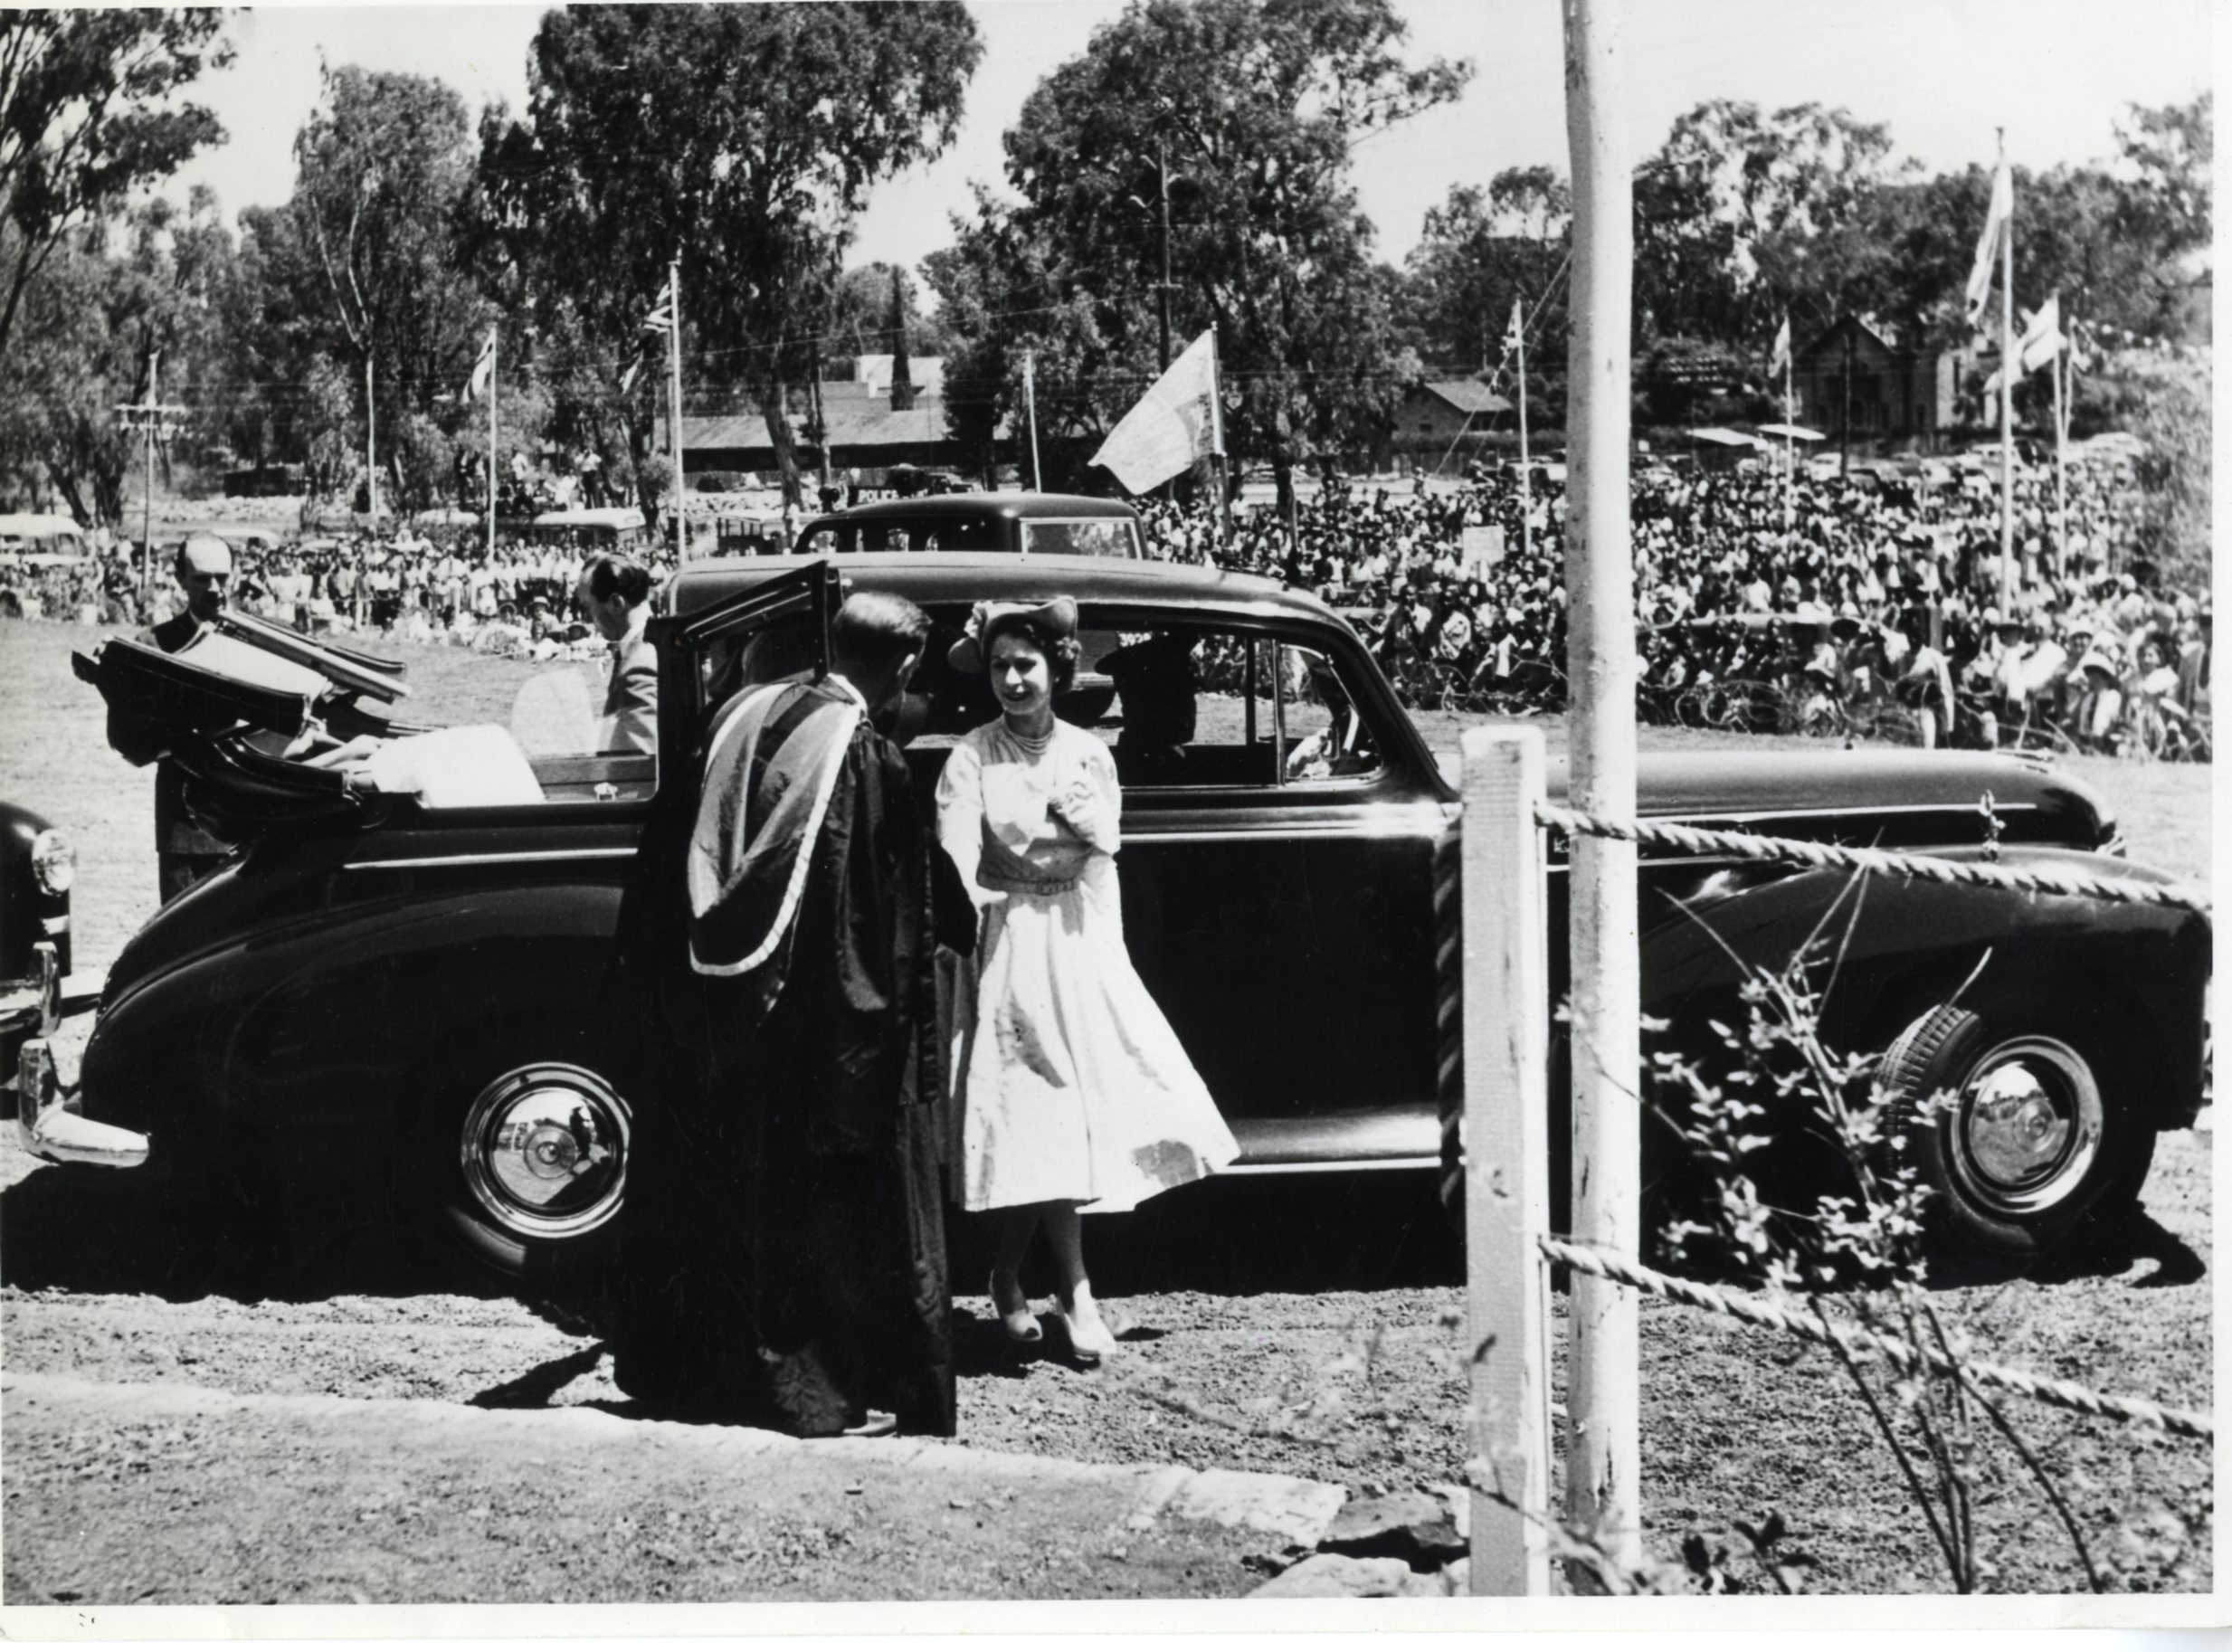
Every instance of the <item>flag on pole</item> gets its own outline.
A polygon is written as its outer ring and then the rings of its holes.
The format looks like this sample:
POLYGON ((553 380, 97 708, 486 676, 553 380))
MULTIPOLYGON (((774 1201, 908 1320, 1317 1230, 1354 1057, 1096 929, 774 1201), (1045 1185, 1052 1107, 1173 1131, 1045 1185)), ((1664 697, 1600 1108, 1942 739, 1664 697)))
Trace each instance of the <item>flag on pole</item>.
MULTIPOLYGON (((2058 298, 2056 294, 2037 311, 2027 315, 2024 329, 2017 344, 2014 360, 2017 377, 2024 376, 2050 363, 2067 344, 2059 323, 2058 298)), ((1997 369, 1987 379, 1984 388, 1986 395, 1996 394, 2003 375, 1997 369)))
POLYGON ((1987 217, 1966 289, 1967 313, 1971 327, 1982 327, 2005 235, 2010 231, 2013 205, 2011 174, 2003 157, 1995 171, 1987 217))
POLYGON ((618 385, 620 396, 624 399, 632 394, 653 351, 653 339, 663 337, 673 330, 672 279, 663 284, 654 303, 641 325, 638 351, 622 372, 618 385))
POLYGON ((2057 293, 2049 299, 2038 310, 2029 317, 2018 345, 2017 360, 2019 373, 2028 374, 2046 365, 2060 353, 2066 344, 2060 326, 2057 293))
POLYGON ((1144 493, 1188 469, 1198 459, 1221 451, 1221 413, 1216 404, 1215 336, 1211 328, 1191 344, 1114 428, 1089 462, 1110 470, 1130 493, 1144 493))
POLYGON ((1520 348, 1523 341, 1523 313, 1521 301, 1515 298, 1509 327, 1504 340, 1504 347, 1508 352, 1515 352, 1520 348))
POLYGON ((463 393, 463 400, 477 401, 487 391, 495 366, 496 333, 492 328, 480 351, 463 393))
POLYGON ((1768 370, 1772 375, 1787 371, 1791 366, 1791 333, 1789 317, 1786 312, 1773 341, 1768 370))

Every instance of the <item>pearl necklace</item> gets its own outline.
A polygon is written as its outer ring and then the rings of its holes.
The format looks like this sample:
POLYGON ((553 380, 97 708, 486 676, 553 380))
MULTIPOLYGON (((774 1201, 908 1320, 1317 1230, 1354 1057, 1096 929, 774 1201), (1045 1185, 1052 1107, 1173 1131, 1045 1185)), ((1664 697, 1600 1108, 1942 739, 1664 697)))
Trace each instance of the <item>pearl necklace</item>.
POLYGON ((1003 728, 1008 736, 1025 755, 1035 758, 1044 754, 1050 745, 1055 732, 1050 723, 1044 733, 1034 736, 1020 733, 1012 723, 1003 720, 1003 728))

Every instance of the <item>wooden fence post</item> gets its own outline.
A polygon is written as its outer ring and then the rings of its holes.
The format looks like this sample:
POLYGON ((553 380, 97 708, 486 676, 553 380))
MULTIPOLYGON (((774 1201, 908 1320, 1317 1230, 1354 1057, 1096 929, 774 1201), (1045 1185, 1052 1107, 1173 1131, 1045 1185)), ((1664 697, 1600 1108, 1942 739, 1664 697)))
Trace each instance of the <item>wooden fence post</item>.
POLYGON ((1546 1089, 1547 993, 1542 836, 1535 814, 1545 787, 1542 731, 1530 726, 1470 729, 1462 736, 1464 809, 1461 843, 1465 1187, 1467 1291, 1466 1333, 1470 1365, 1470 1454, 1515 1510, 1475 1487, 1470 1514, 1469 1590, 1476 1595, 1546 1596, 1549 1592, 1548 1544, 1542 1522, 1549 1512, 1549 1376, 1543 1261, 1535 1242, 1549 1222, 1546 1089))

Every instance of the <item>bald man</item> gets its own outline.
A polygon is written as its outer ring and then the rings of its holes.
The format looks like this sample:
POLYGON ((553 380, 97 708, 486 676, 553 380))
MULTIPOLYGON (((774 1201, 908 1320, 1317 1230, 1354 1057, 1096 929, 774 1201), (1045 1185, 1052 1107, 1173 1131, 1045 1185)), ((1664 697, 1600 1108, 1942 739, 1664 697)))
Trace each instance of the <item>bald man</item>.
MULTIPOLYGON (((111 745, 136 766, 157 761, 155 819, 160 893, 166 903, 221 864, 233 846, 204 827, 188 812, 184 801, 184 774, 145 728, 110 710, 108 731, 111 745)), ((186 597, 185 610, 138 634, 136 641, 166 653, 177 653, 197 637, 225 608, 233 575, 233 554, 225 541, 213 535, 198 534, 189 537, 177 555, 173 572, 186 597)))

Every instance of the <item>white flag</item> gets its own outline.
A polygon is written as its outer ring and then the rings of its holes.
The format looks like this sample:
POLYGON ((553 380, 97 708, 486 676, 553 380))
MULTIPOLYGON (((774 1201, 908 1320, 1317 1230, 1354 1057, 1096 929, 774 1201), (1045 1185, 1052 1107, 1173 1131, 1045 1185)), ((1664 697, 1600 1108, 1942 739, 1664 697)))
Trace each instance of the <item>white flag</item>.
POLYGON ((1515 352, 1521 347, 1523 337, 1523 314, 1521 301, 1515 298, 1510 322, 1503 345, 1506 350, 1515 352))
POLYGON ((1995 267, 2001 254, 2003 237, 2009 233, 2013 207, 2011 174, 2003 158, 1995 171, 1987 217, 1966 289, 1967 313, 1971 327, 1982 327, 1991 291, 1995 267))
POLYGON ((1774 337, 1769 367, 1770 375, 1790 369, 1791 364, 1791 335, 1789 317, 1786 313, 1774 337))
POLYGON ((2066 342, 2059 325, 2058 295, 2054 295, 2028 318, 2018 346, 2018 361, 2020 373, 2028 374, 2046 365, 2058 355, 2066 342))
POLYGON ((1107 435, 1090 462, 1107 468, 1133 493, 1144 493, 1188 469, 1198 458, 1221 451, 1221 422, 1216 401, 1215 336, 1213 328, 1201 334, 1170 366, 1107 435))
POLYGON ((495 331, 492 329, 480 352, 470 376, 464 394, 465 400, 478 400, 487 390, 494 370, 497 343, 495 331))

